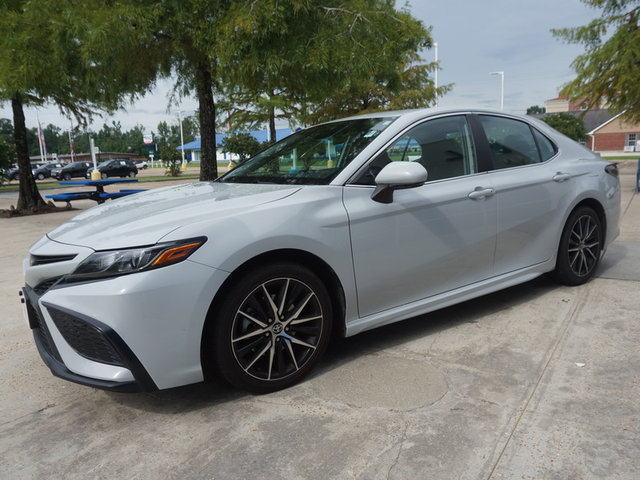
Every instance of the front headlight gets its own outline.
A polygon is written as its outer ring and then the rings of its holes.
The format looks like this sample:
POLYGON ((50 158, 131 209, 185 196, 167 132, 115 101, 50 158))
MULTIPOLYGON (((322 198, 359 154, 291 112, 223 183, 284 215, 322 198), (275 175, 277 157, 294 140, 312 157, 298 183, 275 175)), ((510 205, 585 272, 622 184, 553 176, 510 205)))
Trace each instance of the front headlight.
POLYGON ((87 258, 70 274, 65 277, 61 283, 66 283, 91 280, 117 276, 149 270, 166 266, 181 262, 187 258, 208 240, 205 236, 193 239, 162 243, 149 247, 95 252, 87 258))

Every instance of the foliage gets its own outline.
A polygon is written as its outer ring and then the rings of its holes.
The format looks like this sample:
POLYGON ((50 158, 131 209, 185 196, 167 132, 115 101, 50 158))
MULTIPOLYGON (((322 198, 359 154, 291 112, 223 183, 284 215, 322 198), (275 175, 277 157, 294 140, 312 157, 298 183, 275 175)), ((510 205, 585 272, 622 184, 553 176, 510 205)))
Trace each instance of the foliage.
POLYGON ((563 134, 576 141, 583 141, 587 139, 587 132, 582 119, 569 113, 562 112, 541 118, 553 128, 563 134))
POLYGON ((65 115, 74 117, 84 124, 94 111, 100 109, 111 111, 123 105, 124 101, 144 93, 153 84, 161 68, 154 60, 152 38, 145 36, 143 28, 131 28, 132 23, 148 18, 146 6, 132 1, 126 10, 117 8, 117 16, 111 15, 112 2, 95 2, 88 0, 58 0, 54 2, 33 2, 29 0, 8 0, 0 4, 0 100, 10 100, 12 104, 16 151, 20 172, 20 186, 17 210, 36 210, 45 204, 31 173, 27 141, 28 137, 24 119, 24 106, 36 106, 48 103, 55 103, 65 115), (113 61, 125 57, 136 59, 124 68, 122 62, 113 61), (144 51, 145 55, 135 55, 134 48, 136 53, 144 51))
POLYGON ((527 109, 526 114, 529 115, 542 114, 546 113, 546 107, 542 106, 535 105, 528 108, 527 109))
MULTIPOLYGON (((434 63, 423 64, 417 52, 432 45, 429 31, 405 10, 396 10, 392 2, 381 0, 363 0, 312 2, 297 0, 272 0, 264 2, 238 2, 230 11, 231 21, 225 25, 220 61, 230 67, 224 70, 229 75, 225 83, 234 86, 223 92, 224 101, 220 104, 234 113, 230 120, 234 128, 252 128, 268 121, 274 139, 275 119, 284 118, 302 123, 313 123, 360 112, 428 106, 434 102, 436 91, 429 76, 438 66, 434 63)), ((448 85, 437 89, 440 96, 452 87, 448 85)))
POLYGON ((0 183, 2 183, 8 179, 8 173, 11 167, 16 161, 15 146, 0 135, 0 183))
POLYGON ((223 152, 227 152, 236 154, 240 156, 240 163, 251 157, 260 151, 265 145, 261 144, 257 139, 248 133, 235 133, 231 135, 227 135, 219 146, 221 147, 223 152))
MULTIPOLYGON (((180 127, 177 122, 169 124, 164 121, 158 124, 157 129, 157 133, 154 133, 154 142, 159 145, 162 145, 166 143, 171 143, 179 146, 181 141, 180 134, 180 127)), ((187 116, 182 119, 183 134, 184 142, 185 144, 195 140, 199 133, 199 125, 197 116, 187 116)))
POLYGON ((562 94, 571 95, 575 98, 584 98, 590 108, 596 105, 605 96, 609 109, 616 113, 626 111, 625 116, 632 121, 640 121, 640 35, 638 20, 640 6, 638 0, 580 0, 590 7, 602 9, 601 15, 585 26, 552 30, 553 34, 569 43, 583 44, 586 51, 571 63, 577 75, 575 79, 565 86, 562 94))
POLYGON ((181 153, 177 149, 177 144, 170 143, 166 143, 160 147, 158 154, 160 160, 168 164, 168 167, 166 173, 169 176, 176 177, 181 174, 181 153))

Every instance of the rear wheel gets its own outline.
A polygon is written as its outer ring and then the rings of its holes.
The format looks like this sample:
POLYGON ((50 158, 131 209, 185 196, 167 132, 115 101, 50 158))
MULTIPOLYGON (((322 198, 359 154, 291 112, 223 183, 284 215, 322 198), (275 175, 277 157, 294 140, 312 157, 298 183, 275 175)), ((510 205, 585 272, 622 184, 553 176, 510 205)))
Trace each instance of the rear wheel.
POLYGON ((332 313, 329 295, 323 283, 308 269, 299 265, 287 263, 279 263, 260 267, 240 280, 231 288, 224 304, 215 319, 212 344, 216 362, 221 375, 232 385, 257 393, 265 393, 288 387, 296 383, 310 371, 320 358, 326 348, 331 331, 332 313))
POLYGON ((601 257, 603 237, 601 222, 595 211, 588 207, 579 207, 569 217, 563 231, 559 247, 556 266, 554 273, 557 280, 566 285, 580 285, 591 279, 595 273, 601 257))
POLYGON ((133 171, 130 171, 128 175, 130 178, 134 178, 136 175, 137 174, 133 171))

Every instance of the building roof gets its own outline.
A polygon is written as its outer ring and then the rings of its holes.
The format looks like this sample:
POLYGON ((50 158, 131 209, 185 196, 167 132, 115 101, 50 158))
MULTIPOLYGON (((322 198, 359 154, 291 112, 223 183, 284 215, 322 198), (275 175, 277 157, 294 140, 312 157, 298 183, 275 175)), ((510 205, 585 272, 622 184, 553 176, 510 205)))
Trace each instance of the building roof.
MULTIPOLYGON (((247 132, 252 136, 261 143, 267 141, 268 137, 267 131, 263 130, 255 131, 247 132)), ((198 138, 193 141, 186 144, 184 144, 184 150, 201 150, 201 138, 198 138)), ((283 129, 276 129, 276 140, 278 141, 290 135, 292 132, 290 128, 283 129)), ((229 133, 223 133, 221 134, 216 134, 216 146, 220 145, 222 141, 229 133)), ((181 151, 181 146, 178 146, 177 149, 181 151)))
POLYGON ((597 125, 593 128, 591 129, 587 128, 589 136, 593 134, 598 130, 611 122, 616 119, 624 113, 625 112, 622 112, 614 116, 613 115, 607 120, 597 125))
POLYGON ((584 125, 586 130, 590 135, 593 131, 598 129, 618 115, 611 114, 608 110, 588 110, 586 111, 571 111, 540 114, 530 115, 540 119, 559 113, 566 113, 582 119, 584 125))

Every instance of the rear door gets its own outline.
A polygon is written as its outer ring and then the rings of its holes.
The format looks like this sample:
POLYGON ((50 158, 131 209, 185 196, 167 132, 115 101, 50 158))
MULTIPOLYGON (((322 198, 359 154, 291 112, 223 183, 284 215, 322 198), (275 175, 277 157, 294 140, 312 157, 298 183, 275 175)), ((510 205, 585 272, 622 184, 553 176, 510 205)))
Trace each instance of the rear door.
POLYGON ((497 201, 497 238, 494 271, 498 275, 541 263, 551 258, 557 248, 556 239, 561 228, 562 215, 572 196, 573 182, 570 176, 560 168, 553 168, 553 159, 557 153, 557 147, 544 135, 524 121, 497 115, 477 115, 485 137, 478 142, 487 141, 489 149, 491 170, 488 174, 490 184, 494 188, 497 201))

